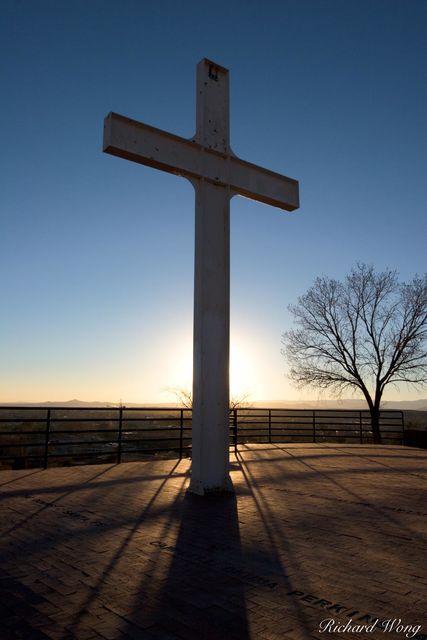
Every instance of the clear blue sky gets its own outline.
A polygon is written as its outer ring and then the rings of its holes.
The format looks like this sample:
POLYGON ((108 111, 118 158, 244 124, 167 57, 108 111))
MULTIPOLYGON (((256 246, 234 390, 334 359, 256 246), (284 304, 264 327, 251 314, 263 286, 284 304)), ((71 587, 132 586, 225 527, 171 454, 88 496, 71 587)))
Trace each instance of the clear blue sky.
MULTIPOLYGON (((82 400, 156 402, 171 399, 163 388, 190 384, 191 372, 194 220, 194 191, 186 180, 101 153, 103 118, 111 110, 188 138, 195 133, 195 64, 206 56, 231 70, 231 145, 238 156, 300 180, 301 208, 293 215, 240 197, 232 200, 232 347, 234 391, 250 391, 254 400, 302 399, 287 381, 279 341, 290 320, 287 308, 321 274, 342 278, 357 260, 398 269, 403 280, 426 271, 427 3, 423 0, 236 0, 218 1, 2 0, 0 21, 1 111, 1 288, 0 401, 82 400)), ((417 397, 405 388, 399 398, 417 397)))

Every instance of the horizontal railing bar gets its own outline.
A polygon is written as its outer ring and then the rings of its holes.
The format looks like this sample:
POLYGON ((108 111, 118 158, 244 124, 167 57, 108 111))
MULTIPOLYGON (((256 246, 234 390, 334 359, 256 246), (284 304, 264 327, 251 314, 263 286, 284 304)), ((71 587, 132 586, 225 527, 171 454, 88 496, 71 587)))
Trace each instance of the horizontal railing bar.
POLYGON ((74 459, 100 456, 117 456, 117 451, 81 451, 83 452, 63 453, 49 453, 47 457, 50 459, 51 458, 70 457, 74 459))
POLYGON ((77 429, 61 430, 57 430, 50 428, 50 434, 96 434, 103 433, 118 434, 118 428, 110 429, 99 429, 83 430, 77 429))
MULTIPOLYGON (((73 435, 78 434, 98 434, 103 433, 118 434, 118 429, 112 430, 107 429, 105 430, 51 430, 50 435, 67 434, 73 435)), ((160 428, 132 430, 123 430, 123 434, 140 433, 148 433, 154 431, 165 433, 180 431, 179 427, 174 427, 172 428, 160 428)), ((23 435, 45 435, 45 431, 41 432, 22 431, 18 432, 0 432, 0 437, 3 435, 10 435, 19 437, 23 435)), ((184 428, 183 431, 191 431, 191 428, 184 428)), ((2 444, 0 439, 0 446, 8 446, 2 444)), ((26 443, 22 443, 23 447, 26 443)))
MULTIPOLYGON (((170 452, 178 452, 180 451, 180 447, 167 447, 167 448, 145 449, 139 449, 141 448, 135 449, 123 450, 123 454, 149 453, 161 451, 170 452)), ((183 452, 187 451, 191 453, 191 448, 183 448, 183 452)), ((228 446, 232 446, 231 444, 228 446)))
MULTIPOLYGON (((312 422, 310 423, 305 423, 273 424, 271 425, 271 429, 276 431, 285 430, 291 428, 308 429, 312 430, 312 422)), ((257 423, 239 423, 239 431, 242 429, 263 430, 258 428, 257 423)), ((327 424, 319 425, 317 422, 315 426, 325 430, 344 430, 342 429, 336 429, 335 425, 327 424)), ((358 424, 350 425, 346 423, 341 423, 340 427, 344 426, 351 430, 355 430, 360 431, 358 424)), ((268 424, 262 425, 265 431, 269 429, 268 424)), ((367 429, 363 430, 366 431, 367 429)))
POLYGON ((157 448, 153 449, 145 449, 141 448, 131 449, 124 449, 122 450, 122 454, 131 453, 147 453, 161 451, 180 451, 180 447, 171 447, 157 448))
MULTIPOLYGON (((51 418, 51 424, 60 423, 91 423, 119 422, 119 419, 85 418, 63 418, 59 419, 55 418, 51 418)), ((29 423, 46 423, 46 420, 20 419, 22 420, 0 420, 0 422, 17 424, 22 423, 24 424, 29 423)), ((123 424, 137 422, 151 422, 153 419, 131 418, 133 419, 123 418, 123 424)), ((168 418, 156 418, 156 422, 169 422, 172 420, 180 421, 180 417, 172 418, 168 418)), ((191 422, 191 418, 184 418, 183 420, 187 422, 191 422)))
MULTIPOLYGON (((68 441, 54 441, 49 441, 49 446, 52 447, 67 446, 71 447, 79 445, 100 445, 107 444, 111 445, 118 446, 117 441, 105 440, 100 440, 68 441)), ((164 437, 165 438, 138 438, 125 440, 125 439, 122 440, 122 444, 137 442, 161 442, 171 440, 177 440, 164 437)), ((42 445, 29 445, 32 446, 44 446, 42 445)), ((20 446, 18 445, 9 445, 12 446, 20 446)))
POLYGON ((35 419, 31 418, 0 418, 0 423, 46 423, 46 418, 40 418, 35 419))
POLYGON ((94 429, 90 430, 84 429, 75 429, 77 430, 69 429, 58 431, 54 430, 56 429, 50 429, 50 435, 63 435, 67 434, 72 435, 78 434, 80 435, 84 433, 94 433, 92 434, 101 433, 110 433, 115 436, 119 431, 118 429, 94 429))
MULTIPOLYGON (((353 433, 343 434, 335 434, 317 433, 316 431, 316 437, 323 438, 327 437, 334 438, 339 438, 343 439, 350 438, 360 438, 360 434, 353 433)), ((272 437, 278 438, 281 437, 307 437, 313 433, 308 431, 303 433, 292 432, 288 432, 281 434, 272 434, 272 437)), ((268 432, 262 433, 241 433, 239 430, 238 434, 238 438, 243 437, 260 437, 265 438, 269 436, 268 432)), ((392 438, 392 434, 388 435, 383 436, 387 439, 395 439, 397 438, 392 438)), ((372 432, 363 436, 368 438, 373 436, 372 432)))
MULTIPOLYGON (((70 422, 76 422, 80 423, 87 422, 118 422, 120 417, 114 418, 101 418, 97 417, 89 418, 61 418, 51 417, 51 423, 70 422)), ((150 422, 154 420, 157 422, 165 422, 173 420, 180 421, 180 416, 174 417, 169 416, 167 417, 147 417, 129 418, 123 417, 123 423, 128 422, 150 422)), ((192 418, 184 418, 184 420, 190 421, 192 418)))
POLYGON ((4 443, 6 444, 1 443, 0 445, 0 449, 2 448, 6 448, 33 447, 41 447, 46 446, 44 442, 40 443, 26 442, 17 442, 13 443, 4 443))
MULTIPOLYGON (((92 434, 103 433, 118 433, 119 429, 100 429, 82 430, 78 429, 74 430, 73 429, 67 430, 59 430, 51 429, 50 433, 55 434, 87 434, 94 433, 92 434)), ((123 433, 141 433, 141 432, 145 433, 153 431, 166 432, 174 432, 180 430, 179 426, 169 427, 157 427, 141 429, 127 429, 123 426, 123 433)))
POLYGON ((0 429, 0 436, 7 435, 21 436, 22 435, 45 435, 46 430, 42 431, 26 431, 28 430, 22 431, 23 430, 15 431, 1 431, 0 429))
POLYGON ((50 421, 51 424, 58 423, 80 423, 93 422, 97 423, 112 422, 118 422, 120 418, 102 418, 98 417, 90 418, 65 418, 67 417, 61 418, 51 417, 50 421))
MULTIPOLYGON (((316 417, 316 424, 320 425, 327 424, 338 424, 371 425, 371 420, 369 419, 360 421, 359 419, 353 417, 346 419, 343 417, 338 417, 322 418, 316 417)), ((299 421, 297 420, 276 420, 272 419, 271 422, 273 424, 297 424, 299 421)), ((384 422, 384 421, 380 423, 380 426, 396 426, 401 424, 401 421, 397 422, 384 422)), ((310 420, 301 420, 300 422, 304 424, 312 423, 312 419, 310 420)), ((239 424, 243 424, 247 422, 244 418, 243 420, 239 420, 239 424)), ((261 421, 255 421, 261 423, 261 421)))
MULTIPOLYGON (((88 434, 109 433, 113 434, 118 433, 118 429, 98 429, 80 430, 76 429, 64 430, 58 430, 52 429, 49 433, 58 434, 88 434)), ((181 428, 175 426, 170 428, 164 427, 157 427, 141 429, 124 429, 123 431, 127 433, 146 433, 151 431, 172 432, 179 431, 181 428)), ((12 435, 19 436, 24 434, 31 435, 44 435, 46 431, 16 431, 4 432, 0 431, 0 436, 5 435, 12 435)), ((184 427, 184 431, 191 431, 191 427, 184 427)))
POLYGON ((44 455, 35 454, 33 455, 29 454, 31 455, 21 456, 16 455, 6 456, 0 455, 0 460, 16 460, 17 458, 26 460, 31 459, 44 459, 44 455))
MULTIPOLYGON (((238 431, 240 433, 244 431, 253 431, 262 433, 264 432, 268 433, 268 426, 266 426, 264 430, 257 429, 256 427, 251 427, 243 426, 239 424, 238 431)), ((271 427, 271 431, 277 432, 286 431, 290 428, 295 428, 295 425, 288 425, 288 428, 284 427, 271 427)), ((312 427, 307 426, 307 427, 298 425, 298 428, 302 431, 308 431, 312 432, 312 427)))
MULTIPOLYGON (((144 433, 156 432, 167 433, 173 433, 181 431, 179 427, 174 427, 173 428, 169 428, 135 429, 123 429, 123 434, 144 433)), ((193 430, 190 428, 183 428, 182 431, 190 432, 193 430)))
MULTIPOLYGON (((127 444, 135 442, 160 442, 170 440, 170 438, 163 437, 165 438, 141 438, 123 439, 122 442, 124 444, 128 443, 127 444)), ((191 440, 188 437, 187 440, 191 440)), ((175 439, 178 440, 178 438, 175 439)))
POLYGON ((71 447, 79 445, 95 445, 108 444, 117 446, 117 441, 113 441, 111 439, 107 440, 90 440, 68 441, 63 441, 49 440, 49 447, 66 446, 71 447))

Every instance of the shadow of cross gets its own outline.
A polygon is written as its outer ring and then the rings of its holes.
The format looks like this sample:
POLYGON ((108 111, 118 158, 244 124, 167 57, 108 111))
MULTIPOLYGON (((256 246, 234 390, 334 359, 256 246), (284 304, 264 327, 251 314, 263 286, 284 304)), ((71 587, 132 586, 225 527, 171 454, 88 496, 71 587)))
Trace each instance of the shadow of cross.
POLYGON ((195 237, 195 276, 194 299, 192 457, 190 492, 202 495, 207 492, 232 490, 229 474, 229 374, 230 276, 230 199, 235 195, 241 195, 289 211, 299 208, 299 190, 297 181, 240 159, 231 150, 229 140, 229 70, 204 58, 197 66, 197 83, 196 134, 192 139, 186 139, 114 113, 107 115, 104 125, 104 152, 187 178, 194 185, 196 198, 195 237))

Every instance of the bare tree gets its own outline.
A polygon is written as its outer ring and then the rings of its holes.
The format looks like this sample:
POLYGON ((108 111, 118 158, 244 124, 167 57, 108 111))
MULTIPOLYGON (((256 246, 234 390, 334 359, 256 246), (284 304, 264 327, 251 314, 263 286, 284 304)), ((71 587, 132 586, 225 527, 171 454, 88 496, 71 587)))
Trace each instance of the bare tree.
POLYGON ((254 405, 248 401, 251 396, 251 392, 242 392, 241 394, 237 394, 233 395, 230 399, 230 409, 232 410, 237 409, 248 408, 254 405))
MULTIPOLYGON (((192 409, 192 392, 189 388, 185 387, 180 388, 176 387, 169 387, 165 389, 165 390, 174 395, 182 406, 188 409, 192 409)), ((244 392, 240 394, 234 395, 230 398, 230 410, 241 408, 249 407, 252 405, 248 401, 252 393, 249 392, 244 392)))
POLYGON ((360 391, 365 398, 370 410, 374 442, 381 443, 379 416, 382 395, 388 384, 407 383, 414 385, 424 385, 427 381, 427 276, 415 277, 407 284, 398 282, 396 271, 375 272, 372 266, 357 264, 343 282, 325 277, 317 278, 312 287, 299 299, 297 304, 289 307, 297 327, 283 334, 282 342, 285 347, 282 351, 291 366, 289 376, 298 387, 310 386, 333 390, 338 396, 347 388, 360 391))
POLYGON ((176 397, 178 401, 181 406, 188 409, 192 409, 192 392, 190 388, 184 387, 168 387, 164 390, 172 394, 176 397))

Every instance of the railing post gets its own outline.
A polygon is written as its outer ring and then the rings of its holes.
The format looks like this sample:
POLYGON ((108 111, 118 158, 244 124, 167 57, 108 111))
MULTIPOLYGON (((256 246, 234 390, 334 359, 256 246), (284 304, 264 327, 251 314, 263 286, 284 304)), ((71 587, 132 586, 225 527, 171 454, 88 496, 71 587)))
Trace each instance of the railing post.
POLYGON ((312 418, 313 436, 313 443, 316 443, 316 413, 314 409, 312 412, 312 418))
POLYGON ((122 439, 123 417, 123 407, 121 406, 119 410, 119 420, 118 441, 117 463, 118 464, 122 463, 121 462, 122 456, 122 439))
POLYGON ((405 443, 405 426, 404 417, 404 413, 405 412, 401 411, 401 420, 402 436, 402 440, 401 444, 404 445, 405 443))
POLYGON ((359 430, 360 444, 363 444, 363 437, 362 418, 362 411, 359 411, 359 430))
POLYGON ((234 444, 235 454, 237 454, 238 434, 238 425, 237 408, 234 408, 233 411, 234 432, 234 444))
POLYGON ((51 409, 50 408, 47 409, 46 424, 45 442, 44 453, 44 469, 46 470, 48 467, 49 442, 50 436, 51 411, 51 409))
POLYGON ((268 409, 269 413, 268 432, 268 440, 271 445, 272 442, 272 432, 271 413, 271 409, 268 409))
POLYGON ((181 408, 180 411, 180 432, 179 451, 179 457, 180 461, 182 459, 183 451, 183 429, 184 423, 183 412, 183 408, 181 408))

